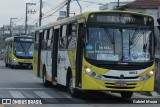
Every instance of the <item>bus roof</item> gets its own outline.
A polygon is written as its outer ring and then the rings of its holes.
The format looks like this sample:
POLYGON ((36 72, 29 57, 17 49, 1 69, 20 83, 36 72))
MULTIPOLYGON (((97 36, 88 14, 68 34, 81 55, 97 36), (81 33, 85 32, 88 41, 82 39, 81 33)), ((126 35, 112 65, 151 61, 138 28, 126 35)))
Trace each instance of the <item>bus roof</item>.
POLYGON ((35 31, 46 29, 54 26, 59 25, 66 23, 66 24, 75 20, 77 20, 83 18, 88 18, 86 17, 90 14, 97 13, 106 13, 104 12, 109 13, 118 13, 116 12, 121 13, 125 13, 134 14, 146 16, 151 17, 153 16, 143 13, 135 12, 127 11, 113 10, 103 10, 101 11, 93 11, 85 12, 81 14, 67 18, 54 22, 47 25, 42 26, 38 27, 35 28, 35 31))

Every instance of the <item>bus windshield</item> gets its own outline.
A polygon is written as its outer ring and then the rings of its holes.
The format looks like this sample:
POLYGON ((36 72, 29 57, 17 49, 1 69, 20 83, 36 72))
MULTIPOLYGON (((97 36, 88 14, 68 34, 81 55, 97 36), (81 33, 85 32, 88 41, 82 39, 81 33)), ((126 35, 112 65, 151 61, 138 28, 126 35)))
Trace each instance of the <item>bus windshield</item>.
POLYGON ((119 27, 113 28, 115 27, 109 27, 104 25, 102 26, 95 26, 91 25, 93 26, 88 26, 87 34, 86 39, 85 53, 86 57, 87 58, 95 60, 111 61, 124 62, 148 62, 152 60, 153 56, 152 43, 153 34, 151 29, 148 27, 149 28, 143 27, 119 27))
POLYGON ((29 57, 33 57, 33 50, 34 46, 33 42, 26 42, 22 41, 24 42, 19 41, 18 42, 14 42, 14 53, 15 55, 20 57, 24 57, 28 58, 29 57))

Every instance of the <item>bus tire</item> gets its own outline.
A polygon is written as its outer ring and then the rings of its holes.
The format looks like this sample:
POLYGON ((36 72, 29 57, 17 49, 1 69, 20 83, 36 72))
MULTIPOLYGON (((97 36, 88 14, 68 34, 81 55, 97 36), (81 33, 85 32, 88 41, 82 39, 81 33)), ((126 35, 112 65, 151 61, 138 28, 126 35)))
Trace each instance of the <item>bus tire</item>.
POLYGON ((9 64, 5 63, 5 66, 8 67, 8 65, 9 64))
POLYGON ((69 81, 68 86, 68 90, 72 97, 79 97, 79 94, 78 90, 73 87, 73 78, 70 74, 69 80, 68 83, 69 81))
POLYGON ((14 65, 10 65, 10 66, 13 70, 15 67, 14 65))
POLYGON ((46 79, 46 69, 47 68, 43 67, 43 74, 42 78, 43 80, 43 84, 45 87, 49 87, 51 85, 49 81, 47 80, 46 79))
POLYGON ((120 93, 122 98, 131 98, 133 94, 133 92, 122 92, 120 93))

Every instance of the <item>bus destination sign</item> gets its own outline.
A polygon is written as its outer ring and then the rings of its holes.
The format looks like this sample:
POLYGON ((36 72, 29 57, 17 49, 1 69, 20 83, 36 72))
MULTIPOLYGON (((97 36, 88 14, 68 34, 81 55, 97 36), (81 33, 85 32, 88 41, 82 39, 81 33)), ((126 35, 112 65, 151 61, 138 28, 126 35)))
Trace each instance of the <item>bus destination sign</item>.
POLYGON ((31 38, 15 38, 15 41, 19 42, 17 41, 28 42, 33 42, 35 40, 31 38))
POLYGON ((115 13, 109 14, 111 13, 103 14, 98 14, 94 13, 96 14, 91 14, 89 18, 89 22, 92 22, 90 23, 95 22, 103 23, 116 24, 132 24, 130 25, 136 24, 140 24, 146 26, 152 25, 153 23, 153 19, 150 17, 138 15, 133 14, 115 13))

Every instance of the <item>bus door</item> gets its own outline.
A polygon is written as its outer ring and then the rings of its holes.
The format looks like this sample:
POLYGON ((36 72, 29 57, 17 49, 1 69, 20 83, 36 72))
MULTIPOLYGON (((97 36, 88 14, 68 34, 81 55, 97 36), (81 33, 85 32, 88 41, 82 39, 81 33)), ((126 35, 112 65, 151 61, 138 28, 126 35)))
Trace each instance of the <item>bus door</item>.
POLYGON ((9 64, 9 55, 10 57, 9 53, 10 55, 10 51, 9 47, 10 49, 9 42, 7 40, 6 45, 6 63, 9 64))
POLYGON ((42 43, 43 30, 42 30, 40 31, 39 32, 38 46, 38 52, 37 65, 38 63, 37 68, 37 76, 40 77, 40 72, 41 68, 40 70, 41 57, 42 43))
POLYGON ((52 81, 55 82, 57 81, 57 64, 58 50, 58 39, 60 32, 60 26, 55 26, 54 28, 53 39, 52 38, 53 42, 52 48, 53 46, 52 51, 52 81))
POLYGON ((48 29, 48 33, 49 33, 47 37, 47 46, 46 57, 45 61, 46 59, 45 63, 46 61, 46 70, 51 77, 52 75, 52 45, 53 39, 52 41, 53 37, 53 29, 48 29))
POLYGON ((38 59, 37 61, 38 57, 38 42, 39 36, 39 32, 36 32, 35 35, 34 50, 33 61, 33 72, 36 76, 37 74, 37 67, 38 69, 37 64, 38 59))
POLYGON ((76 79, 75 83, 76 87, 80 87, 81 89, 82 79, 82 64, 83 60, 82 62, 83 56, 83 38, 85 35, 84 31, 85 33, 85 27, 84 29, 85 22, 84 24, 85 20, 83 19, 79 20, 78 21, 78 35, 77 39, 78 37, 77 41, 77 45, 76 54, 77 52, 76 57, 76 68, 75 72, 76 70, 75 76, 76 74, 76 79))
POLYGON ((8 52, 8 56, 9 66, 11 65, 12 59, 12 45, 13 41, 11 39, 9 42, 8 52))
POLYGON ((68 66, 66 64, 68 63, 66 63, 68 56, 66 48, 67 38, 67 25, 63 25, 60 29, 59 38, 58 43, 59 41, 58 46, 58 55, 57 64, 58 62, 57 67, 57 78, 58 76, 57 80, 59 84, 60 83, 62 85, 66 85, 66 78, 67 70, 68 66))

